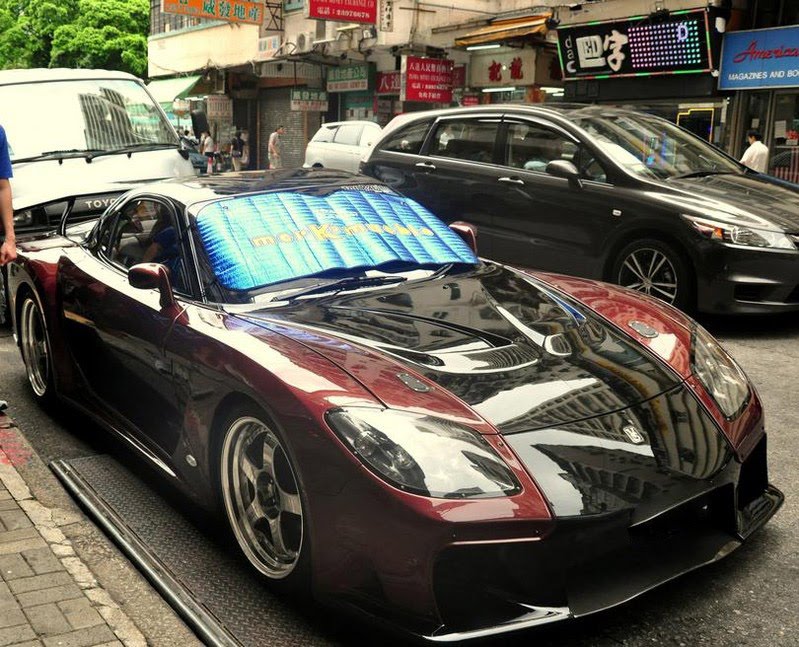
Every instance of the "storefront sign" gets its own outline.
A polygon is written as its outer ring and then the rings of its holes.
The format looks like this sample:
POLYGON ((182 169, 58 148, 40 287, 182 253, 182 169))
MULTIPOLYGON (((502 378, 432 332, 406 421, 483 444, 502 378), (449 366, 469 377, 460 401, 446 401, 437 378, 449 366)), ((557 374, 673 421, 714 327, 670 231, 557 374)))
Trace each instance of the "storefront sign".
POLYGON ((479 88, 497 86, 516 86, 531 85, 535 83, 536 61, 536 51, 532 49, 518 49, 506 48, 502 50, 490 50, 473 54, 470 63, 470 86, 479 88))
POLYGON ((375 24, 377 20, 377 0, 306 0, 306 17, 311 19, 361 23, 375 24))
POLYGON ((291 89, 290 109, 293 111, 312 112, 328 112, 328 101, 327 92, 320 90, 298 89, 291 89))
POLYGON ((799 86, 799 26, 727 33, 724 37, 720 69, 719 88, 725 90, 794 87, 799 86))
POLYGON ((667 18, 655 22, 648 16, 640 16, 625 22, 604 22, 557 28, 559 51, 564 78, 568 80, 580 78, 600 78, 707 72, 714 68, 710 48, 707 10, 672 11, 667 18))
POLYGON ((206 99, 207 117, 210 119, 232 119, 233 113, 232 101, 227 95, 209 95, 206 99))
POLYGON ((161 0, 161 13, 185 15, 197 18, 212 19, 233 22, 256 24, 260 25, 263 21, 264 15, 264 6, 263 1, 235 0, 161 0))
POLYGON ((285 12, 302 9, 304 8, 304 0, 284 0, 283 9, 285 12))
POLYGON ((269 60, 275 57, 281 48, 282 42, 282 35, 272 35, 258 39, 258 50, 254 60, 262 61, 269 60))
POLYGON ((401 63, 401 88, 400 97, 401 101, 429 102, 434 103, 450 103, 452 99, 452 75, 453 61, 446 59, 437 59, 403 55, 401 63))
POLYGON ((369 89, 369 65, 347 65, 349 66, 334 67, 328 68, 327 87, 327 92, 341 92, 364 91, 369 89))
POLYGON ((377 72, 376 90, 376 94, 381 95, 399 95, 401 87, 401 73, 398 71, 394 71, 390 72, 377 72))
POLYGON ((452 72, 452 85, 453 89, 462 88, 466 86, 466 65, 454 65, 452 72))
POLYGON ((465 95, 462 97, 461 104, 463 106, 475 106, 480 105, 480 98, 478 95, 474 95, 470 94, 471 95, 465 95))

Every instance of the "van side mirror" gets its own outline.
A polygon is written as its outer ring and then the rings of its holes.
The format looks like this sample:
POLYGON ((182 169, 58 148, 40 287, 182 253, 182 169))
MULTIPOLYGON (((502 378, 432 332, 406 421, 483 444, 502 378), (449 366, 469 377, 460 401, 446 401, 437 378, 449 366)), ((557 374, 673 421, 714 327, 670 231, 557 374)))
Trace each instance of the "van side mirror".
POLYGON ((579 171, 573 163, 567 160, 553 160, 547 164, 545 171, 550 175, 568 180, 569 184, 578 188, 582 188, 582 182, 579 171))
POLYGON ((477 243, 477 227, 471 223, 463 221, 455 221, 449 225, 450 229, 458 235, 476 255, 478 254, 477 243))
POLYGON ((132 266, 128 271, 128 281, 131 286, 138 289, 158 289, 160 296, 160 305, 162 309, 166 309, 176 307, 176 304, 172 288, 168 270, 164 265, 157 263, 142 263, 132 266))

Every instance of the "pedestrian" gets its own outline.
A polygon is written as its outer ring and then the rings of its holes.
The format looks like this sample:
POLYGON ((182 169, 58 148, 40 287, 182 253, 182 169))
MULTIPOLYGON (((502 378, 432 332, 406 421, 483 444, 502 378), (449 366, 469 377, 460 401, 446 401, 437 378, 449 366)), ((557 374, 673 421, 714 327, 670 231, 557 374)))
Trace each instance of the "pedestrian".
POLYGON ((230 155, 231 153, 231 159, 234 171, 242 171, 242 158, 245 144, 241 136, 241 131, 236 131, 235 135, 231 142, 230 155))
POLYGON ((280 169, 282 166, 282 160, 281 155, 282 151, 281 136, 284 134, 285 130, 283 125, 279 125, 269 136, 268 145, 268 156, 270 169, 280 169))
MULTIPOLYGON (((0 250, 0 267, 16 259, 16 242, 13 221, 12 192, 10 182, 12 175, 12 169, 9 150, 6 135, 4 128, 0 125, 0 224, 4 237, 0 250)), ((2 287, 2 275, 0 275, 0 290, 2 287)))
POLYGON ((203 131, 201 139, 201 148, 200 152, 206 156, 207 162, 207 173, 214 173, 214 167, 215 143, 209 131, 203 131))
POLYGON ((762 142, 762 137, 759 131, 755 129, 751 129, 747 131, 747 138, 749 145, 741 159, 741 163, 751 169, 760 173, 765 173, 767 169, 769 150, 762 142))
MULTIPOLYGON (((12 191, 9 180, 12 176, 12 170, 9 151, 5 131, 0 125, 0 234, 4 235, 0 249, 0 268, 16 259, 16 243, 13 222, 12 191)), ((4 272, 0 272, 0 323, 8 322, 8 304, 5 299, 4 272)))

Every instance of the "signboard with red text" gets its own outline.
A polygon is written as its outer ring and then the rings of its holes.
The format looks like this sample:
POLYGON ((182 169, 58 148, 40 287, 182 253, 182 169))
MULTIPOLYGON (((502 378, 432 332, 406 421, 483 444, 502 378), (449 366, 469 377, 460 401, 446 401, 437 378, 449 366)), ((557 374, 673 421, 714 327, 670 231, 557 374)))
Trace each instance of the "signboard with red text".
POLYGON ((401 82, 400 101, 440 103, 450 103, 452 99, 452 77, 453 61, 448 59, 440 59, 403 55, 401 65, 401 82))
POLYGON ((509 51, 495 50, 489 50, 473 54, 470 66, 470 86, 479 88, 496 86, 518 86, 531 85, 535 83, 536 64, 536 49, 514 49, 509 51))
POLYGON ((389 72, 378 72, 376 80, 376 94, 381 95, 399 95, 401 88, 401 71, 391 71, 389 72))
POLYGON ((355 23, 375 24, 377 20, 377 8, 378 0, 306 0, 306 18, 355 23))

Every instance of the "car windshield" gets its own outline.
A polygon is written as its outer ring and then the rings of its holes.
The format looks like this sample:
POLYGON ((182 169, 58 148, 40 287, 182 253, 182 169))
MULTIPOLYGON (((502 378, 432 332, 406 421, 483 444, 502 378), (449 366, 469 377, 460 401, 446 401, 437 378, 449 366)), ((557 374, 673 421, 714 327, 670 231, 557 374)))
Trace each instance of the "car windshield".
POLYGON ((179 145, 178 137, 160 110, 138 81, 124 79, 83 79, 71 81, 60 81, 0 86, 0 122, 6 130, 12 162, 44 156, 55 157, 86 152, 105 152, 154 145, 179 145))
POLYGON ((358 287, 357 282, 348 279, 362 277, 364 285, 375 284, 373 271, 402 272, 423 268, 432 269, 459 264, 477 265, 479 261, 463 240, 441 221, 419 204, 378 185, 370 185, 339 189, 325 195, 282 191, 238 196, 200 205, 193 215, 198 233, 216 280, 225 290, 248 292, 306 277, 320 277, 336 281, 339 286, 358 287))
POLYGON ((639 176, 660 179, 671 179, 679 177, 725 173, 742 173, 742 167, 705 142, 693 136, 667 121, 650 115, 630 113, 620 114, 610 113, 573 118, 573 122, 587 132, 598 146, 621 167, 639 176))

